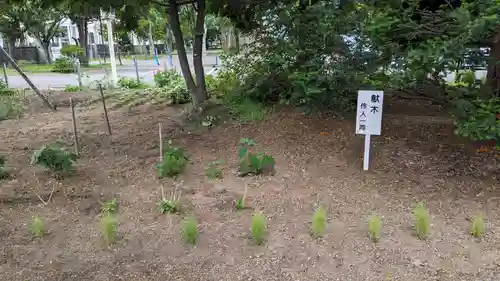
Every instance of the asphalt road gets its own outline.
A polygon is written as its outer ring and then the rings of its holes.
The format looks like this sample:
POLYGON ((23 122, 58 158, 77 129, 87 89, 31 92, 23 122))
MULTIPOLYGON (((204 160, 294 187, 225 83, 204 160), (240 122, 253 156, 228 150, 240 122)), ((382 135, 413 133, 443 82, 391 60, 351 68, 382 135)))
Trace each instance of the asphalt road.
MULTIPOLYGON (((40 89, 55 88, 63 88, 68 85, 78 85, 78 79, 76 74, 41 73, 27 73, 28 76, 35 85, 40 89)), ((167 56, 160 58, 160 65, 157 65, 154 60, 138 60, 138 65, 139 75, 143 82, 152 85, 154 84, 154 71, 164 69, 165 67, 169 68, 167 56)), ((110 69, 91 69, 84 72, 83 73, 84 78, 82 80, 84 85, 96 80, 102 80, 106 75, 106 71, 110 72, 110 69)), ((118 78, 123 77, 127 77, 136 78, 136 72, 132 60, 122 60, 123 66, 117 66, 117 70, 118 78)), ((17 75, 8 75, 9 88, 28 88, 29 86, 21 76, 17 75)), ((211 71, 217 60, 215 55, 209 54, 203 57, 203 61, 205 73, 207 73, 211 71)), ((174 69, 181 73, 180 66, 177 55, 174 55, 172 60, 174 69)), ((188 57, 191 68, 193 68, 192 56, 189 55, 188 57)))

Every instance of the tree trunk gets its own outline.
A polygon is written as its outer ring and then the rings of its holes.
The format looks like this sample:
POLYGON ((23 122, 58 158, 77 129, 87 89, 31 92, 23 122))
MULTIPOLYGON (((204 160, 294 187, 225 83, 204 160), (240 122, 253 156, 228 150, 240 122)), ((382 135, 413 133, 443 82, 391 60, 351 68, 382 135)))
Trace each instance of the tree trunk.
POLYGON ((193 61, 195 72, 197 88, 196 97, 193 101, 193 104, 196 106, 207 100, 207 97, 205 81, 205 77, 202 59, 202 55, 204 39, 204 34, 205 30, 204 26, 205 12, 205 0, 197 0, 197 10, 195 30, 193 48, 193 61))
POLYGON ((492 96, 500 97, 500 27, 498 27, 493 39, 492 45, 490 51, 490 55, 487 72, 487 84, 492 92, 492 96))
POLYGON ((181 31, 178 10, 178 6, 175 0, 169 0, 168 13, 168 18, 174 37, 176 47, 178 54, 181 70, 187 87, 193 100, 193 103, 196 103, 197 88, 190 70, 185 47, 184 43, 184 39, 181 31))
POLYGON ((80 18, 79 18, 75 21, 78 31, 80 47, 83 49, 83 53, 80 58, 80 62, 82 66, 88 66, 89 62, 88 51, 88 36, 87 20, 80 18))
POLYGON ((40 42, 41 47, 44 54, 44 61, 48 64, 52 64, 52 58, 50 48, 50 42, 40 42))
MULTIPOLYGON (((15 59, 14 56, 15 40, 15 39, 11 37, 6 37, 7 41, 8 53, 11 58, 15 59)), ((13 64, 9 62, 12 67, 13 67, 13 64)))
POLYGON ((152 25, 151 21, 149 21, 148 28, 148 39, 150 47, 149 49, 149 53, 150 55, 154 55, 155 53, 155 47, 152 32, 152 25))

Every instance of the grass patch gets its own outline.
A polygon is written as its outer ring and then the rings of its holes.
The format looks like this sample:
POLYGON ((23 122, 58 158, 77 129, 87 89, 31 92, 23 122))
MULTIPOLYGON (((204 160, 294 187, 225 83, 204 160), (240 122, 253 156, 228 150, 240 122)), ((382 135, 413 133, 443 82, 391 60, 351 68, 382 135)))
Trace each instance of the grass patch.
POLYGON ((115 217, 111 214, 107 213, 101 220, 101 233, 104 240, 108 245, 112 244, 116 241, 117 233, 117 221, 115 217))
POLYGON ((256 212, 253 216, 251 222, 251 232, 252 238, 257 245, 259 245, 263 244, 265 240, 266 230, 266 225, 265 218, 262 212, 256 212))
POLYGON ((476 216, 472 219, 471 229, 470 231, 471 235, 477 238, 479 238, 484 233, 485 227, 484 219, 480 215, 476 216))
POLYGON ((313 237, 318 238, 323 236, 325 232, 326 224, 326 213, 325 209, 321 206, 314 212, 311 222, 311 227, 310 232, 313 237))
POLYGON ((426 239, 429 233, 430 229, 430 217, 428 211, 422 201, 421 203, 420 201, 413 211, 414 223, 414 227, 415 235, 420 239, 426 239))
POLYGON ((373 242, 375 242, 379 241, 381 235, 382 221, 380 216, 374 214, 369 217, 368 222, 368 231, 370 238, 373 242))
POLYGON ((10 95, 0 95, 0 121, 5 120, 17 118, 21 115, 23 111, 23 107, 21 98, 16 94, 11 94, 13 95, 8 94, 10 95))
POLYGON ((42 219, 37 216, 34 216, 29 226, 29 230, 32 235, 36 238, 40 238, 43 237, 46 231, 44 223, 42 219))
POLYGON ((188 244, 196 244, 197 239, 198 235, 197 226, 197 221, 192 217, 187 217, 182 223, 182 229, 181 233, 183 241, 188 244))
MULTIPOLYGON (((53 68, 53 64, 23 64, 25 65, 20 65, 21 69, 25 72, 30 73, 51 73, 53 68)), ((101 69, 110 68, 110 63, 105 63, 107 64, 90 64, 89 66, 85 67, 81 67, 81 71, 88 70, 101 69)), ((19 74, 15 69, 11 68, 7 68, 7 73, 10 75, 17 75, 19 74)))
POLYGON ((230 114, 239 122, 244 123, 252 121, 261 121, 265 119, 266 114, 268 114, 270 110, 263 105, 249 99, 243 98, 239 98, 228 101, 230 114))

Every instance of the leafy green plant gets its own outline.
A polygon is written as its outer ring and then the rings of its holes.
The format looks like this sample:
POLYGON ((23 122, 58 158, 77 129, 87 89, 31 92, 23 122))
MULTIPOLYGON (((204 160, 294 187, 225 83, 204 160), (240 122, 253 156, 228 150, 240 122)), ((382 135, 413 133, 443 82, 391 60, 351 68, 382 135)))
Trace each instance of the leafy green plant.
POLYGON ((30 224, 29 229, 32 235, 36 238, 40 238, 44 236, 45 232, 46 232, 45 227, 43 220, 39 217, 38 216, 34 216, 30 224))
POLYGON ((184 242, 190 244, 196 244, 197 239, 198 235, 197 226, 197 221, 192 217, 188 217, 183 221, 182 226, 182 232, 181 230, 182 237, 184 242))
POLYGON ((101 219, 101 233, 104 240, 107 244, 112 244, 116 241, 117 233, 117 221, 114 215, 108 213, 108 214, 103 215, 105 216, 101 219))
POLYGON ((261 245, 265 240, 266 230, 266 224, 264 215, 260 212, 256 212, 253 216, 251 222, 251 232, 252 238, 257 245, 261 245))
POLYGON ((423 239, 427 238, 428 235, 430 230, 430 217, 428 211, 423 203, 424 202, 419 202, 413 211, 414 223, 414 230, 416 235, 419 239, 423 239))
POLYGON ((457 114, 456 127, 455 134, 474 140, 500 140, 500 119, 497 119, 497 115, 500 111, 500 98, 492 98, 488 100, 476 99, 469 101, 461 100, 456 110, 457 114))
POLYGON ((102 211, 103 213, 112 214, 116 213, 117 209, 117 203, 116 199, 110 199, 112 200, 105 201, 102 205, 102 211))
POLYGON ((184 150, 180 148, 174 147, 169 144, 163 153, 163 159, 157 164, 158 178, 172 177, 177 175, 183 172, 188 162, 189 158, 185 154, 184 150))
POLYGON ((321 206, 314 212, 311 222, 311 227, 310 232, 312 236, 318 238, 323 236, 325 232, 326 222, 326 213, 325 209, 321 206))
POLYGON ((165 197, 164 192, 163 185, 162 187, 162 199, 158 204, 160 213, 164 214, 167 213, 178 213, 180 210, 180 194, 177 194, 177 189, 176 189, 167 197, 165 197))
POLYGON ((123 89, 139 89, 144 87, 142 83, 138 82, 136 79, 127 77, 121 77, 117 82, 119 87, 123 89))
POLYGON ((75 72, 75 70, 72 62, 70 58, 66 57, 60 57, 55 60, 52 66, 51 72, 62 73, 71 73, 75 72))
POLYGON ((71 85, 66 85, 63 90, 65 92, 79 92, 81 90, 79 86, 71 85))
POLYGON ((268 112, 267 108, 262 105, 262 104, 247 98, 234 98, 228 97, 230 98, 226 98, 226 102, 229 106, 229 111, 232 116, 238 121, 242 123, 253 121, 259 121, 263 120, 268 112))
POLYGON ((73 165, 76 161, 77 155, 63 148, 59 143, 54 143, 56 144, 46 145, 42 146, 42 147, 34 152, 31 161, 31 165, 40 165, 46 168, 55 173, 59 176, 63 177, 69 175, 74 169, 73 165))
POLYGON ((206 171, 206 176, 210 178, 214 179, 218 178, 219 179, 223 178, 222 169, 218 167, 220 165, 224 163, 222 160, 215 160, 217 161, 210 162, 207 167, 205 173, 206 171))
POLYGON ((7 179, 9 177, 9 173, 6 169, 5 167, 6 159, 3 155, 0 155, 0 180, 7 179))
POLYGON ((154 74, 154 80, 156 84, 158 87, 162 87, 169 86, 172 82, 182 78, 177 71, 173 70, 168 70, 164 71, 159 71, 154 74))
POLYGON ((23 110, 22 102, 19 96, 15 95, 14 91, 0 91, 0 121, 5 120, 16 118, 20 116, 23 110))
POLYGON ((370 237, 373 242, 378 242, 381 236, 382 221, 380 216, 374 214, 369 217, 368 222, 368 232, 370 237))
POLYGON ((181 75, 174 70, 167 70, 165 71, 160 71, 155 73, 154 78, 156 85, 160 88, 155 90, 158 93, 154 94, 159 98, 168 100, 170 104, 184 104, 190 102, 190 96, 184 81, 181 75))
POLYGON ((484 232, 485 228, 484 218, 483 220, 482 216, 475 216, 472 220, 471 229, 470 231, 471 235, 477 238, 481 236, 484 232))
POLYGON ((62 47, 60 51, 61 55, 62 55, 69 58, 78 57, 82 56, 83 54, 83 49, 80 47, 76 45, 66 45, 62 47))
POLYGON ((245 176, 249 174, 261 174, 267 171, 274 171, 275 162, 273 157, 262 153, 257 153, 255 154, 250 152, 250 147, 251 147, 257 144, 250 138, 241 138, 240 141, 240 146, 238 152, 238 158, 239 164, 238 168, 239 176, 245 176))

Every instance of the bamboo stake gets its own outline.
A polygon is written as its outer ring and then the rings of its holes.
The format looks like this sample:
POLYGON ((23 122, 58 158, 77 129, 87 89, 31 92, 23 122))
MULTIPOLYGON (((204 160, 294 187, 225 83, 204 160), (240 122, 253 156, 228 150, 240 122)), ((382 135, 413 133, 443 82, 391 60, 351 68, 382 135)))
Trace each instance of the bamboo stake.
POLYGON ((72 120, 74 137, 75 147, 75 152, 77 156, 80 156, 79 151, 79 144, 77 132, 76 121, 74 104, 72 99, 70 96, 70 105, 72 112, 72 120))
POLYGON ((160 163, 163 159, 163 140, 162 131, 162 127, 161 123, 158 124, 159 128, 159 133, 160 149, 160 163))
POLYGON ((104 97, 102 85, 99 82, 98 86, 99 84, 100 93, 102 101, 105 117, 106 122, 109 135, 112 135, 111 128, 108 116, 108 114, 105 101, 105 97, 104 97))

